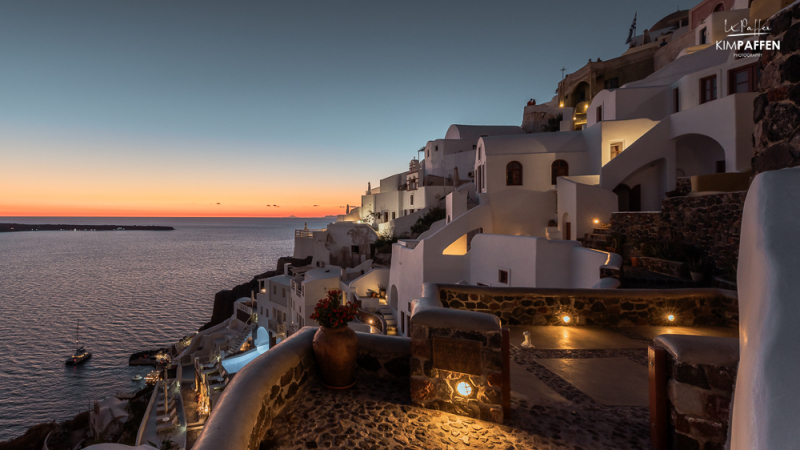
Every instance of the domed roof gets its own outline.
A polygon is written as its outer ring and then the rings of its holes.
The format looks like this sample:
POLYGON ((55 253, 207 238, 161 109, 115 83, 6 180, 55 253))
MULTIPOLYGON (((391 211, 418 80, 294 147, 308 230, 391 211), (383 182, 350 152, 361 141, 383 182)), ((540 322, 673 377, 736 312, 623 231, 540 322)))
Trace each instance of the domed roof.
POLYGON ((689 10, 679 10, 664 17, 650 27, 649 30, 658 30, 673 27, 677 28, 681 22, 684 26, 688 25, 689 19, 689 10))

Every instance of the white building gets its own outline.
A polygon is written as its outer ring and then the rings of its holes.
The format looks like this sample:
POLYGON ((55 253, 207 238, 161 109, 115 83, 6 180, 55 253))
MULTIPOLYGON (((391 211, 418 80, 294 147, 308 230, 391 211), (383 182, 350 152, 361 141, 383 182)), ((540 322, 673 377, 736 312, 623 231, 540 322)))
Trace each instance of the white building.
POLYGON ((443 139, 428 141, 423 149, 424 157, 422 161, 415 159, 411 160, 408 171, 400 173, 381 179, 378 187, 369 189, 362 197, 361 204, 356 213, 351 213, 339 219, 349 221, 358 220, 371 224, 381 233, 388 233, 398 236, 409 234, 412 225, 432 207, 441 207, 447 195, 460 185, 470 182, 474 179, 474 160, 479 138, 488 136, 517 135, 524 134, 524 130, 517 126, 479 126, 454 124, 449 127, 443 139))

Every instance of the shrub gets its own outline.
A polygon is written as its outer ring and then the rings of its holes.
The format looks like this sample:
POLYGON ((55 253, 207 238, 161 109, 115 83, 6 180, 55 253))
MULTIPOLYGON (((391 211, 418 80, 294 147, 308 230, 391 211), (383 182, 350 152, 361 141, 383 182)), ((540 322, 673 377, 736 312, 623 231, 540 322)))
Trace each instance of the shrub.
POLYGON ((417 236, 429 230, 432 224, 440 220, 446 219, 446 210, 442 207, 433 207, 426 214, 419 218, 415 224, 411 228, 411 233, 417 236))
POLYGON ((388 231, 384 231, 378 235, 378 237, 374 244, 374 246, 376 253, 392 253, 391 246, 398 241, 398 237, 392 235, 392 233, 388 231))

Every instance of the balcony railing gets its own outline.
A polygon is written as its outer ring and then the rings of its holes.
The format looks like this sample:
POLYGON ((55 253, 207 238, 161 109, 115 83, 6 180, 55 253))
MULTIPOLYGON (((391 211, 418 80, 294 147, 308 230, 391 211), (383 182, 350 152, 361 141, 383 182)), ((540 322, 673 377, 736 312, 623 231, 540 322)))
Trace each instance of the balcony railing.
POLYGON ((295 230, 295 237, 313 237, 313 233, 316 232, 321 232, 326 230, 324 229, 303 229, 301 230, 295 230))

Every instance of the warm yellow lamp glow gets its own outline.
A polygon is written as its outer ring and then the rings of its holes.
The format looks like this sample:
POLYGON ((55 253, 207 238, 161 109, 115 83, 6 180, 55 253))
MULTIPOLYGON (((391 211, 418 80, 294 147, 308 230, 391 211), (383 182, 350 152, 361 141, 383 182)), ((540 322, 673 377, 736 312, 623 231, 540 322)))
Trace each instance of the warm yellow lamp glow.
POLYGON ((668 320, 670 321, 674 321, 675 319, 674 315, 671 314, 667 316, 668 320))
POLYGON ((564 107, 564 103, 562 102, 560 102, 560 107, 564 107))
POLYGON ((563 320, 565 323, 569 323, 571 319, 569 316, 565 316, 564 315, 563 320))
POLYGON ((369 324, 372 324, 373 322, 372 318, 371 320, 370 318, 368 321, 369 324))
POLYGON ((595 219, 593 220, 594 224, 599 224, 600 220, 599 222, 599 219, 595 219))
POLYGON ((471 385, 467 382, 463 381, 458 383, 456 388, 458 392, 461 396, 468 397, 471 395, 473 390, 471 385))

